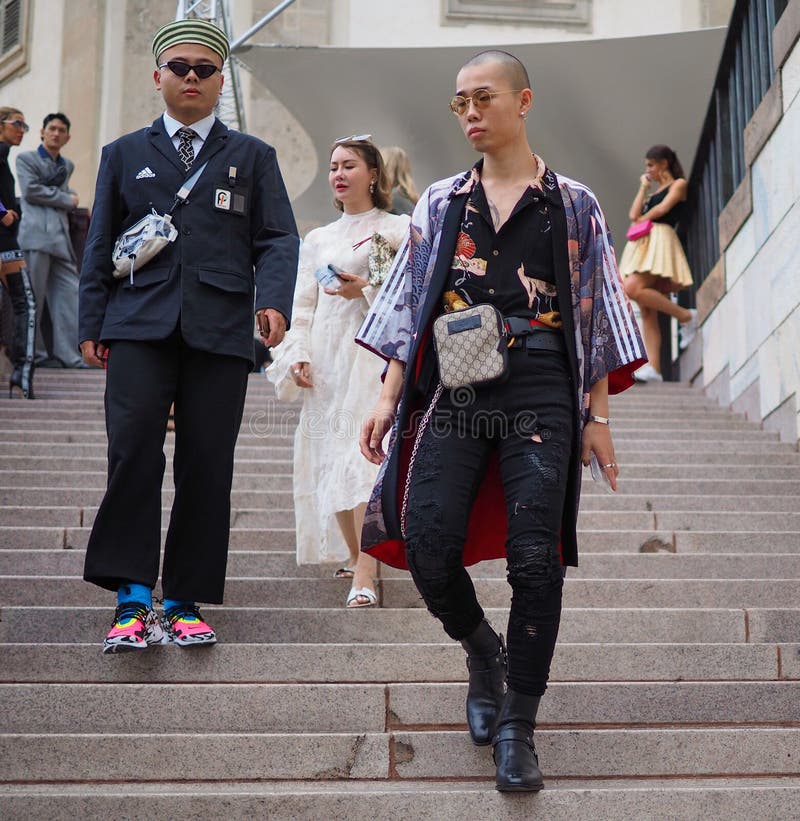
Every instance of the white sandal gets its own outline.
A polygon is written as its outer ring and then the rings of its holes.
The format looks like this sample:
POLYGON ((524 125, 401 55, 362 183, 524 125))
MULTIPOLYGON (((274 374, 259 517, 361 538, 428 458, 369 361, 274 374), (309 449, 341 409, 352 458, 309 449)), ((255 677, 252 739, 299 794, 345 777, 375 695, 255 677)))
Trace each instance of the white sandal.
POLYGON ((363 587, 359 589, 352 587, 348 595, 346 602, 346 607, 350 609, 373 606, 377 604, 377 596, 375 592, 368 587, 363 587), (359 598, 367 599, 367 602, 358 602, 359 598))

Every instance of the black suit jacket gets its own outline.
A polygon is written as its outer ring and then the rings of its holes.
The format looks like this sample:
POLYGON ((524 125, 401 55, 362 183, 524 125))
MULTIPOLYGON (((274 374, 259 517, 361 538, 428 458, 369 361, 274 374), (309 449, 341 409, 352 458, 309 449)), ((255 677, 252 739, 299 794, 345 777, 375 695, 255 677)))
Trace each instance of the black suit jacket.
POLYGON ((273 148, 254 137, 230 130, 217 119, 192 167, 209 162, 184 205, 177 206, 173 215, 179 238, 134 274, 134 283, 113 278, 111 256, 117 235, 153 209, 163 214, 173 206, 176 192, 192 172, 186 173, 160 116, 150 127, 124 136, 103 148, 94 205, 81 271, 79 321, 79 341, 157 340, 166 338, 178 325, 187 344, 197 349, 253 359, 253 310, 275 308, 290 320, 299 244, 295 222, 273 148), (236 167, 236 193, 244 195, 246 214, 214 209, 218 189, 230 191, 229 168, 236 167))

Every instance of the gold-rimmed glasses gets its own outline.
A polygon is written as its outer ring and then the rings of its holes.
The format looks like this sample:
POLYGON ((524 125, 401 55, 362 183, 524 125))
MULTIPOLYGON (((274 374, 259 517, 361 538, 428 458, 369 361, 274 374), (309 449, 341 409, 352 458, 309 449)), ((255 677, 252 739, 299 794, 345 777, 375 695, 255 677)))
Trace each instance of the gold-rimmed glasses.
POLYGON ((513 93, 519 93, 519 90, 491 91, 487 89, 478 89, 472 93, 472 95, 466 97, 459 95, 452 97, 449 104, 451 111, 458 116, 465 114, 471 101, 477 110, 483 110, 489 107, 494 97, 502 94, 513 93))

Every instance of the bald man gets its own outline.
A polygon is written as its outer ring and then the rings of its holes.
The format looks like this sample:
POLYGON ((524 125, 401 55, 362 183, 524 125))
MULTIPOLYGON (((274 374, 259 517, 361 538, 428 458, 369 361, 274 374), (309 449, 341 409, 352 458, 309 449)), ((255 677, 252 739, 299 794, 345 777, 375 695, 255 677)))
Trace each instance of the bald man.
MULTIPOLYGON (((532 736, 541 698, 546 689, 562 611, 563 566, 577 564, 576 526, 582 464, 596 458, 613 490, 619 473, 609 426, 608 395, 634 384, 631 374, 644 360, 642 343, 618 273, 602 211, 587 187, 554 173, 530 147, 525 124, 534 101, 527 72, 514 55, 494 50, 477 54, 460 69, 450 106, 467 140, 481 157, 471 170, 433 184, 419 199, 405 246, 356 338, 388 362, 379 402, 361 432, 361 450, 367 459, 384 466, 366 512, 362 548, 391 565, 408 568, 430 612, 466 651, 469 679, 466 712, 472 742, 493 747, 498 791, 538 791, 544 785, 532 736), (450 336, 484 327, 476 305, 494 308, 504 331, 497 350, 508 349, 508 367, 500 378, 445 389, 430 328, 436 318, 450 336), (487 622, 465 564, 505 557, 512 598, 507 633, 508 647, 487 622), (384 436, 393 428, 388 453, 383 450, 384 436)), ((481 363, 480 351, 462 342, 461 359, 481 363)))

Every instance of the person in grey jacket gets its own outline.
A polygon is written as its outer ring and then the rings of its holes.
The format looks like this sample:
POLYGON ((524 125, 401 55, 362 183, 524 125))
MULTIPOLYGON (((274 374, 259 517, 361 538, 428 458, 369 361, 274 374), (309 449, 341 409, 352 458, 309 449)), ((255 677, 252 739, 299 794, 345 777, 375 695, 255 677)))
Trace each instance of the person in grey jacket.
POLYGON ((78 195, 68 184, 75 167, 71 161, 60 154, 70 137, 70 122, 64 113, 50 113, 44 118, 40 144, 37 150, 19 153, 16 164, 17 174, 23 205, 18 237, 27 262, 37 303, 36 320, 36 363, 40 364, 49 358, 41 328, 42 311, 46 301, 52 322, 52 358, 67 367, 83 367, 78 345, 78 271, 69 232, 68 213, 78 206, 78 195))

